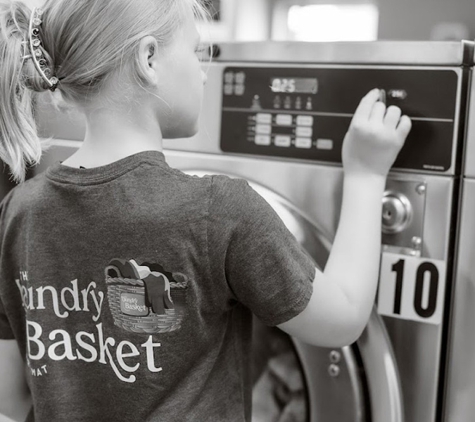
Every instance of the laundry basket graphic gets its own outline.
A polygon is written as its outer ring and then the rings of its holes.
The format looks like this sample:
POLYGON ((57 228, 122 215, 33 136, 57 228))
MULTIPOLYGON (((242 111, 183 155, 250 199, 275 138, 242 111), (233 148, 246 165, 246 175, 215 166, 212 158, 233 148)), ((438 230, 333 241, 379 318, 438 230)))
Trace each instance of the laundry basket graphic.
POLYGON ((130 332, 150 334, 171 332, 180 329, 185 313, 186 291, 188 282, 183 274, 174 274, 172 280, 163 273, 154 273, 154 279, 148 277, 144 280, 138 278, 130 278, 122 276, 120 269, 113 265, 108 265, 105 270, 108 298, 110 310, 116 325, 130 332), (159 283, 162 288, 154 286, 159 283))

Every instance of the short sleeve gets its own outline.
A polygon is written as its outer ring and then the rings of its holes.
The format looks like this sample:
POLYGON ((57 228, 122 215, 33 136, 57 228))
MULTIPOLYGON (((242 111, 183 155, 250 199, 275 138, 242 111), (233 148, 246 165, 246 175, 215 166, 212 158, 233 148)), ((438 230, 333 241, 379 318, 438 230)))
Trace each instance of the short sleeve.
POLYGON ((214 262, 215 273, 221 271, 234 298, 248 308, 266 325, 274 326, 288 321, 303 311, 309 302, 312 292, 312 284, 315 274, 315 263, 294 237, 268 202, 252 189, 246 181, 239 179, 231 179, 224 176, 213 176, 210 206, 210 222, 209 235, 211 260, 220 258, 222 263, 214 262))

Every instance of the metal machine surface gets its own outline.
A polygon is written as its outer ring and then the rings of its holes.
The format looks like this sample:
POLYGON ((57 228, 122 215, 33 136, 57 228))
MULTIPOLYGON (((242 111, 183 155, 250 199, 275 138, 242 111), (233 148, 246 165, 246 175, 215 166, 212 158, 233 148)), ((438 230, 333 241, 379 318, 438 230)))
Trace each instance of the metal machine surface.
MULTIPOLYGON (((414 127, 389 178, 383 204, 383 251, 378 301, 365 332, 354 345, 340 349, 328 349, 309 346, 256 323, 255 395, 254 421, 278 420, 275 414, 291 412, 294 421, 327 422, 433 422, 441 418, 440 400, 444 383, 448 308, 452 282, 451 273, 454 250, 454 220, 457 214, 458 184, 462 158, 464 118, 469 73, 468 64, 473 54, 472 43, 382 43, 349 44, 273 43, 224 44, 219 46, 219 55, 206 65, 208 75, 200 133, 192 139, 164 141, 165 154, 170 165, 191 174, 222 174, 246 179, 273 207, 320 268, 324 267, 337 226, 342 190, 341 143, 359 99, 373 86, 385 90, 387 103, 398 105, 413 119, 414 127)), ((83 124, 74 116, 65 117, 45 108, 40 119, 44 134, 56 137, 58 148, 45 157, 42 166, 70 154, 83 137, 83 124)))
POLYGON ((453 300, 450 325, 448 362, 447 371, 447 383, 444 415, 447 422, 453 421, 462 422, 472 421, 475 413, 475 358, 474 354, 475 346, 475 331, 473 325, 475 318, 475 265, 474 261, 475 241, 475 86, 472 75, 467 124, 467 132, 463 174, 461 188, 461 209, 457 228, 458 238, 456 253, 456 265, 453 300))

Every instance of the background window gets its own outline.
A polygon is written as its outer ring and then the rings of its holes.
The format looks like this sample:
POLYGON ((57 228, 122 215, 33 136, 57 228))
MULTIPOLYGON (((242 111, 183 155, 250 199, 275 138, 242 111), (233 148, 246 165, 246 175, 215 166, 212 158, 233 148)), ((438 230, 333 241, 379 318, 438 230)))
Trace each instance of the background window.
POLYGON ((359 4, 354 2, 350 4, 331 3, 331 0, 327 3, 314 3, 282 2, 274 10, 272 37, 275 40, 318 41, 374 41, 378 39, 379 8, 374 4, 366 2, 359 4))

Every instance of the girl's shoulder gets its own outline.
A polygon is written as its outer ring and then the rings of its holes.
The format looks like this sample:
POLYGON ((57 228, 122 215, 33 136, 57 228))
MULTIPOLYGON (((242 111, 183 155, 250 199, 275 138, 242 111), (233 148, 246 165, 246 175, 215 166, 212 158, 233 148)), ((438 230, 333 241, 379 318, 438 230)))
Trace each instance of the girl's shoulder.
POLYGON ((44 174, 39 174, 30 179, 20 183, 14 187, 1 199, 0 206, 3 214, 4 210, 10 209, 16 213, 20 211, 24 208, 28 208, 35 201, 41 197, 41 184, 44 183, 44 174))

